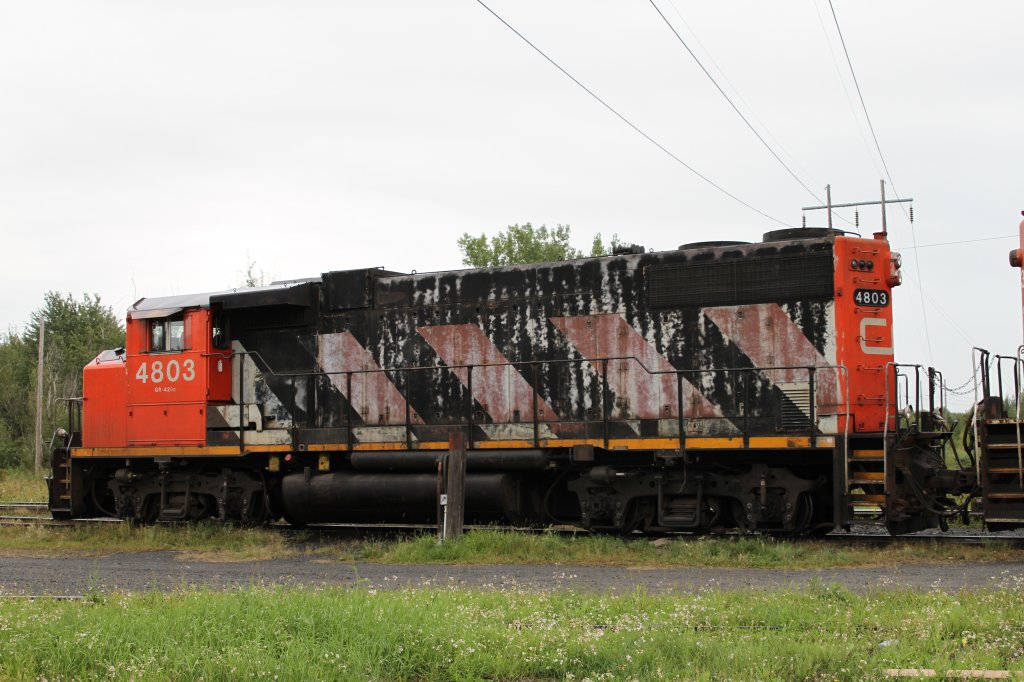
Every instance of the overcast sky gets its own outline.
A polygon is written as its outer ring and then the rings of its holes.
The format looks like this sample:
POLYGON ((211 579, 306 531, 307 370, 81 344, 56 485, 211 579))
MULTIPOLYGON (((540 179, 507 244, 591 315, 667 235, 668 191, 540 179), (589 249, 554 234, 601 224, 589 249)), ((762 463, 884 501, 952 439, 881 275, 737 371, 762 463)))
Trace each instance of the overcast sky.
MULTIPOLYGON (((248 259, 278 280, 366 266, 425 271, 460 267, 459 234, 497 231, 510 223, 570 224, 581 248, 597 231, 660 250, 706 239, 755 240, 778 225, 709 186, 602 107, 473 0, 418 2, 189 2, 0 0, 0 327, 21 329, 47 290, 96 293, 120 315, 136 298, 229 288, 240 283, 248 259)), ((1024 111, 1023 2, 832 1, 897 192, 915 198, 915 233, 899 209, 890 209, 891 240, 905 255, 905 285, 895 295, 897 360, 939 365, 952 385, 968 378, 972 343, 1011 355, 1022 340, 1018 274, 1006 263, 1024 204, 1024 111)), ((757 140, 669 30, 650 2, 492 0, 489 5, 570 73, 672 153, 744 201, 780 221, 799 226, 802 207, 818 203, 757 140)), ((658 6, 778 154, 819 197, 831 182, 834 202, 876 199, 882 173, 826 0, 696 2, 657 0, 658 6)), ((878 211, 860 214, 865 236, 878 226, 878 211)))

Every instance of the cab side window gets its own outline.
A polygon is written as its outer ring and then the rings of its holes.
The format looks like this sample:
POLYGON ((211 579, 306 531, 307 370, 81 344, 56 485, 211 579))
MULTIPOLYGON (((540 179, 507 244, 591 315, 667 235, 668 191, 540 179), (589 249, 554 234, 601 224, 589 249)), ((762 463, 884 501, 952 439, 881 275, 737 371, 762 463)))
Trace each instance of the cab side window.
POLYGON ((169 346, 167 350, 174 351, 180 351, 184 349, 184 336, 185 326, 183 320, 167 321, 169 346))
POLYGON ((214 348, 219 349, 226 349, 230 347, 227 325, 227 321, 224 317, 223 313, 219 312, 214 312, 212 323, 211 341, 214 348))
POLYGON ((150 323, 150 339, 149 348, 150 352, 162 352, 167 350, 165 325, 163 320, 152 320, 150 323))
POLYGON ((179 352, 188 348, 185 320, 180 319, 154 319, 149 322, 149 352, 153 353, 166 352, 179 352))

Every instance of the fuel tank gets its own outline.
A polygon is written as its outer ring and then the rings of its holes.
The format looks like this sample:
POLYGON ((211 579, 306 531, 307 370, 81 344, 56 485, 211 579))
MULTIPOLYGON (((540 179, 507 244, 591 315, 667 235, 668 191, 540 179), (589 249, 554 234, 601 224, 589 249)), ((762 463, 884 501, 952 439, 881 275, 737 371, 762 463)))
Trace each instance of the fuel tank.
MULTIPOLYGON (((296 524, 327 523, 437 523, 438 479, 437 474, 417 473, 366 473, 345 471, 307 475, 303 473, 290 474, 282 479, 282 502, 285 518, 296 524)), ((525 496, 521 478, 505 473, 472 473, 466 475, 465 523, 470 524, 503 523, 524 523, 539 515, 539 504, 534 496, 525 496)))

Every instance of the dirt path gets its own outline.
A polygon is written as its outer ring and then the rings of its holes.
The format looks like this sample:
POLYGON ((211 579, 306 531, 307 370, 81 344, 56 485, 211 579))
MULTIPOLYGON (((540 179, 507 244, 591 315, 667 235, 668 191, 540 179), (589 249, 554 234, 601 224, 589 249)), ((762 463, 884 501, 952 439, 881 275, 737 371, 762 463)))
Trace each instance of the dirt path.
POLYGON ((588 591, 627 593, 641 587, 652 592, 689 592, 711 588, 723 589, 804 587, 815 584, 835 584, 857 591, 900 588, 956 590, 979 587, 1021 589, 1024 584, 1024 563, 999 563, 907 565, 889 567, 803 570, 687 568, 659 569, 631 569, 595 566, 508 565, 391 565, 368 563, 350 563, 303 557, 254 562, 217 563, 183 560, 175 552, 150 552, 90 557, 66 557, 56 558, 0 557, 0 595, 81 595, 91 590, 114 591, 171 590, 186 587, 225 589, 255 585, 332 586, 364 586, 379 589, 395 589, 409 586, 482 588, 487 589, 572 589, 588 591))

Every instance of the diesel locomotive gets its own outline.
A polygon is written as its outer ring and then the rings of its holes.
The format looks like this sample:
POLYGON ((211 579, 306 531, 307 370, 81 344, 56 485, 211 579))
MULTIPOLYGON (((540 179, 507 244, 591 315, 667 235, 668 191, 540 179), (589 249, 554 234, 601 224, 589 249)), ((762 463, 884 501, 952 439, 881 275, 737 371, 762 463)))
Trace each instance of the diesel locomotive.
POLYGON ((980 489, 979 465, 947 466, 952 430, 942 417, 941 376, 933 370, 895 363, 892 294, 901 281, 900 260, 881 232, 868 239, 821 227, 771 231, 759 242, 702 242, 659 253, 629 246, 607 256, 538 264, 411 274, 375 268, 329 272, 313 278, 213 293, 141 299, 128 310, 126 346, 103 352, 84 369, 83 399, 70 403, 74 426, 51 456, 50 507, 57 517, 111 516, 144 521, 214 518, 253 524, 282 517, 294 524, 333 522, 435 523, 438 512, 438 460, 456 433, 466 447, 465 521, 516 524, 564 523, 610 532, 729 530, 810 534, 848 526, 856 510, 873 509, 893 533, 939 526, 980 489))

